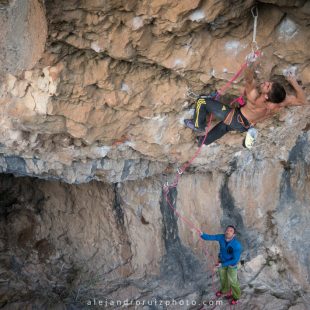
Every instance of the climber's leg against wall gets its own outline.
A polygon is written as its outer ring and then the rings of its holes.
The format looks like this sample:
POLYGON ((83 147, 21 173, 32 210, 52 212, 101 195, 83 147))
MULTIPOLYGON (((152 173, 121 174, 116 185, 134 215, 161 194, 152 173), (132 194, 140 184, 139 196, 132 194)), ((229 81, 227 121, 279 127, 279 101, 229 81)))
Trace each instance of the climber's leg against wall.
MULTIPOLYGON (((228 106, 227 106, 222 103, 218 101, 213 99, 207 98, 206 101, 206 109, 207 113, 212 113, 215 117, 216 118, 221 121, 225 120, 225 119, 230 111, 233 110, 228 106)), ((206 116, 204 120, 204 121, 206 125, 206 116)))
MULTIPOLYGON (((204 142, 205 145, 208 145, 215 141, 219 139, 228 132, 231 131, 230 127, 227 125, 222 121, 219 123, 211 129, 206 138, 204 142)), ((204 136, 200 136, 199 138, 198 136, 198 145, 200 146, 203 140, 204 140, 204 136)))
POLYGON ((228 284, 230 287, 232 291, 232 295, 233 299, 237 300, 240 299, 241 295, 241 292, 237 274, 237 267, 231 267, 229 266, 227 270, 227 274, 228 284))
MULTIPOLYGON (((243 132, 247 131, 251 124, 248 121, 242 114, 239 109, 234 110, 230 109, 230 113, 226 114, 225 120, 219 123, 214 127, 212 129, 208 134, 206 140, 205 138, 204 144, 206 145, 210 144, 215 141, 222 137, 225 134, 230 131, 234 131, 243 132)), ((200 146, 204 138, 205 137, 198 137, 198 145, 200 146)))
POLYGON ((196 102, 195 111, 193 120, 186 119, 184 122, 186 126, 196 131, 203 131, 205 130, 206 122, 206 118, 208 113, 213 113, 216 118, 220 120, 224 120, 227 115, 231 109, 231 108, 223 104, 216 100, 208 98, 199 98, 196 102))
POLYGON ((195 127, 196 128, 198 128, 202 130, 205 130, 206 122, 207 109, 206 108, 206 100, 202 98, 200 98, 196 101, 194 117, 193 119, 195 127))
POLYGON ((223 295, 224 294, 228 293, 229 289, 228 275, 227 272, 228 267, 222 267, 218 269, 218 271, 220 279, 220 291, 223 295))

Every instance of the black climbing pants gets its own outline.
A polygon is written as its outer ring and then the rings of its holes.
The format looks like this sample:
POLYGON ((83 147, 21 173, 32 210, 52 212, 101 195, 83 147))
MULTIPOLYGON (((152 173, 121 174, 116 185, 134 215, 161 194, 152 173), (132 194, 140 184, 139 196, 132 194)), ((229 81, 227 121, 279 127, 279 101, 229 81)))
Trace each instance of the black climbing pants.
POLYGON ((206 125, 206 118, 207 114, 212 113, 217 119, 222 120, 210 130, 204 143, 207 145, 217 140, 230 131, 236 131, 243 132, 247 131, 250 126, 250 124, 246 118, 241 113, 240 109, 233 109, 229 107, 214 99, 200 97, 197 101, 195 110, 194 119, 195 127, 198 128, 204 129, 206 125), (226 118, 232 118, 227 122, 223 123, 226 118), (228 116, 229 112, 231 114, 228 116))

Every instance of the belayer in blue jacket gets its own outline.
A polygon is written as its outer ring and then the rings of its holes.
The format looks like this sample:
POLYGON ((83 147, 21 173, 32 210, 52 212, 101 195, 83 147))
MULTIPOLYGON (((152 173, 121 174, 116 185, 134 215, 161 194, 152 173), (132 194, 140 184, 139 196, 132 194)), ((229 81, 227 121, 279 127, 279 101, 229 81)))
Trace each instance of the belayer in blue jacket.
POLYGON ((209 241, 218 241, 220 246, 219 259, 219 263, 217 266, 220 278, 221 288, 216 294, 217 297, 219 297, 223 294, 227 294, 231 291, 231 295, 232 299, 231 304, 236 304, 238 299, 240 299, 241 293, 240 286, 238 281, 237 272, 237 265, 240 259, 242 248, 241 243, 237 240, 235 236, 236 228, 231 225, 227 226, 224 234, 211 235, 203 233, 201 236, 202 239, 209 241))

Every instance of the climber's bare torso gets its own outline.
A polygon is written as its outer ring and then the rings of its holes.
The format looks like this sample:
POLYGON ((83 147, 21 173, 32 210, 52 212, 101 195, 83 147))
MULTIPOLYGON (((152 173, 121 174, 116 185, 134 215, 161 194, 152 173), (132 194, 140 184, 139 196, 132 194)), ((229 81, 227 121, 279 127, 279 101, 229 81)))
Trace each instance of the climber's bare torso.
POLYGON ((261 84, 257 87, 254 79, 250 80, 246 80, 246 84, 244 92, 247 98, 247 104, 243 107, 241 109, 242 114, 246 117, 249 122, 253 124, 264 120, 272 115, 278 111, 283 107, 288 106, 296 106, 305 104, 306 100, 305 95, 302 89, 298 84, 296 80, 293 76, 288 76, 287 79, 294 89, 297 95, 298 96, 291 95, 287 95, 284 101, 278 104, 268 101, 266 94, 271 90, 272 86, 272 82, 265 82, 261 84))
POLYGON ((241 108, 241 112, 247 119, 250 123, 256 123, 261 119, 268 115, 271 112, 268 110, 268 106, 266 101, 262 95, 259 95, 258 91, 255 89, 249 92, 248 94, 246 91, 247 103, 245 106, 241 108))

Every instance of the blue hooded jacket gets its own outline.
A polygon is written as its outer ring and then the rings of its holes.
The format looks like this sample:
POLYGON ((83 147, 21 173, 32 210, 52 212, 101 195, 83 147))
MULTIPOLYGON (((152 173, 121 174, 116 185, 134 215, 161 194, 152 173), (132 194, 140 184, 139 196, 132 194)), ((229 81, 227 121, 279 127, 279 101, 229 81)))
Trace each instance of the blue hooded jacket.
POLYGON ((202 239, 210 241, 218 241, 220 246, 220 251, 219 256, 221 263, 223 267, 232 266, 236 266, 239 262, 242 250, 242 247, 240 243, 235 237, 231 240, 228 243, 225 239, 225 234, 210 235, 203 233, 201 236, 202 239))

